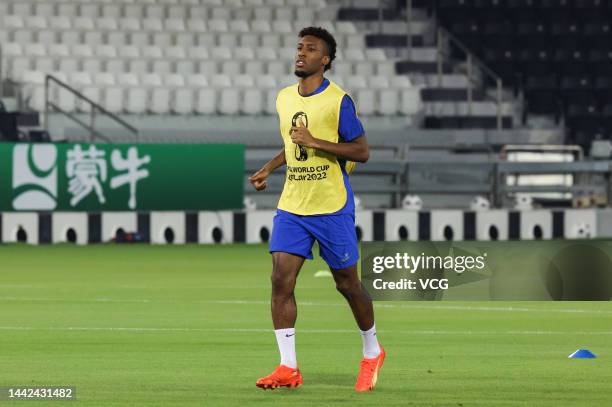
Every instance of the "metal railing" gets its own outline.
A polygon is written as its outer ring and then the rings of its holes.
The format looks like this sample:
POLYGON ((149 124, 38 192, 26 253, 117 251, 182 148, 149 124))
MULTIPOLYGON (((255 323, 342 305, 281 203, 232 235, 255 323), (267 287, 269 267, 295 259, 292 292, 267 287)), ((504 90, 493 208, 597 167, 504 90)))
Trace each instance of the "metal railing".
MULTIPOLYGON (((477 57, 458 39, 448 31, 438 26, 436 34, 436 47, 437 76, 438 86, 442 86, 442 78, 445 58, 450 58, 450 52, 446 50, 453 46, 455 46, 465 54, 466 58, 466 74, 468 81, 467 93, 468 105, 468 114, 472 116, 473 110, 472 111, 474 85, 479 86, 483 84, 477 79, 473 75, 478 68, 483 75, 490 77, 496 85, 496 93, 494 98, 489 98, 496 103, 496 126, 499 131, 503 128, 502 115, 503 83, 501 78, 477 57)), ((488 96, 485 91, 485 96, 488 96)))
MULTIPOLYGON (((438 86, 442 87, 442 76, 444 72, 444 62, 450 58, 450 53, 446 51, 452 46, 457 47, 466 56, 466 75, 468 79, 467 95, 468 111, 469 116, 473 114, 474 91, 475 86, 483 88, 481 81, 474 74, 479 71, 486 77, 491 78, 496 85, 495 97, 492 97, 484 91, 484 96, 496 103, 496 129, 501 130, 503 126, 503 114, 502 110, 503 94, 503 83, 501 78, 482 61, 478 58, 458 39, 452 34, 440 26, 436 26, 435 32, 437 75, 438 86)), ((410 61, 412 55, 413 43, 412 29, 413 21, 413 11, 412 0, 397 0, 396 7, 400 1, 405 1, 406 9, 406 51, 407 57, 410 61)), ((378 19, 378 33, 383 34, 384 14, 385 9, 389 9, 389 2, 382 0, 377 1, 378 19)))
MULTIPOLYGON (((358 167, 351 177, 351 184, 355 194, 366 194, 387 195, 395 208, 400 207, 401 199, 407 194, 473 196, 480 195, 489 196, 493 207, 503 207, 506 194, 525 193, 570 193, 573 199, 585 194, 605 196, 605 203, 609 205, 612 200, 612 161, 550 162, 501 162, 497 160, 479 163, 468 163, 461 161, 446 161, 442 167, 439 162, 427 161, 410 162, 402 159, 372 159, 365 165, 358 167), (456 170, 464 170, 471 166, 475 169, 481 167, 488 175, 488 181, 480 183, 438 183, 434 182, 410 184, 412 171, 421 172, 420 167, 435 167, 439 169, 445 167, 456 170), (509 174, 536 175, 556 175, 561 174, 584 175, 596 175, 604 178, 605 182, 576 182, 571 185, 505 185, 504 178, 509 174), (381 181, 375 183, 359 179, 359 176, 381 176, 381 181)), ((274 174, 274 179, 263 193, 270 194, 280 194, 285 174, 280 170, 274 174)), ((246 160, 245 175, 247 176, 259 169, 265 160, 252 160, 246 160)), ((253 193, 252 187, 245 181, 245 194, 253 193)))
POLYGON ((495 206, 502 206, 504 194, 525 193, 535 194, 550 193, 556 193, 573 194, 572 199, 582 195, 598 195, 605 196, 605 201, 608 206, 612 199, 612 161, 583 161, 581 162, 501 162, 496 165, 495 170, 496 185, 494 197, 495 206), (503 178, 508 175, 561 175, 585 176, 599 175, 605 182, 574 182, 570 185, 506 185, 503 178))
POLYGON ((53 111, 61 113, 89 131, 90 135, 90 141, 93 142, 97 139, 101 139, 107 142, 111 140, 95 128, 96 116, 100 113, 114 121, 134 135, 138 137, 139 133, 137 128, 131 125, 116 115, 110 112, 75 89, 55 77, 51 75, 46 75, 45 80, 45 108, 44 117, 45 129, 49 132, 49 113, 53 111), (52 83, 72 93, 77 99, 77 103, 80 101, 88 104, 90 108, 89 119, 89 124, 78 117, 73 113, 63 109, 56 103, 50 100, 51 93, 49 89, 52 83))
POLYGON ((507 144, 502 147, 500 151, 500 155, 502 158, 506 158, 508 153, 523 152, 552 153, 573 153, 576 161, 582 161, 584 157, 583 149, 579 146, 575 145, 565 145, 543 144, 539 145, 531 144, 507 144))
MULTIPOLYGON (((601 164, 597 162, 584 161, 584 153, 582 147, 575 145, 563 145, 545 144, 539 145, 509 144, 503 146, 500 152, 500 161, 496 166, 495 176, 496 190, 494 197, 496 205, 501 206, 504 194, 512 193, 557 194, 561 195, 571 193, 577 194, 593 192, 598 188, 594 185, 589 185, 588 178, 590 174, 596 174, 610 169, 609 164, 601 164), (572 161, 536 161, 530 160, 508 161, 509 154, 532 153, 546 155, 572 155, 572 161), (535 176, 546 176, 548 175, 563 176, 565 181, 535 185, 523 184, 520 181, 524 175, 528 178, 535 176)), ((607 189, 604 185, 598 189, 607 189)))
MULTIPOLYGON (((367 164, 357 166, 351 177, 351 183, 354 193, 359 194, 387 195, 393 208, 400 207, 402 198, 408 194, 470 196, 483 195, 489 198, 493 207, 503 207, 505 198, 516 193, 557 193, 572 194, 571 200, 584 195, 595 195, 603 197, 608 205, 612 202, 612 160, 585 161, 579 146, 535 145, 508 145, 504 152, 524 151, 563 152, 574 154, 575 162, 508 162, 501 156, 486 154, 481 161, 450 159, 441 161, 430 158, 416 159, 403 156, 401 145, 389 146, 373 145, 370 150, 393 150, 393 158, 383 159, 370 159, 367 164), (571 184, 539 185, 508 185, 505 178, 509 175, 571 175, 575 178, 571 184), (381 177, 379 182, 373 182, 371 176, 381 177), (463 177, 457 178, 457 173, 463 173, 463 177)), ((284 179, 284 172, 279 169, 270 179, 269 186, 263 193, 270 194, 279 194, 282 190, 284 179)), ((266 157, 246 159, 245 175, 249 175, 259 169, 267 161, 266 157)), ((277 149, 281 146, 255 146, 254 149, 277 149)), ((245 181, 245 194, 253 193, 252 187, 245 181)), ((483 149, 482 153, 490 153, 487 149, 483 149)))

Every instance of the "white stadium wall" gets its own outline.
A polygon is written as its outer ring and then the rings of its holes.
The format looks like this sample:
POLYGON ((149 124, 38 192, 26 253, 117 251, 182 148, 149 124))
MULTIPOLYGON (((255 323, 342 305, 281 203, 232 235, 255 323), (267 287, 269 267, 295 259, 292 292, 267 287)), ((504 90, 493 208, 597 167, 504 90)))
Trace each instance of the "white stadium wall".
POLYGON ((88 234, 88 217, 87 213, 69 212, 54 212, 52 215, 52 243, 76 243, 82 245, 87 244, 89 239, 88 234))
POLYGON ((39 235, 38 231, 39 227, 39 217, 37 213, 31 213, 26 212, 22 213, 4 213, 2 217, 2 242, 7 243, 18 242, 18 232, 21 228, 26 235, 26 242, 30 244, 35 244, 39 243, 39 235))
MULTIPOLYGON (((21 240, 31 244, 41 244, 71 242, 79 244, 110 242, 120 228, 129 233, 137 232, 144 242, 167 245, 169 239, 175 244, 192 243, 209 244, 242 243, 264 243, 270 240, 275 210, 255 210, 251 211, 187 212, 107 212, 101 213, 69 212, 10 212, 0 213, 0 243, 13 243, 21 240), (68 239, 70 228, 72 239, 68 239)), ((360 231, 362 241, 435 240, 526 240, 543 239, 612 237, 612 209, 567 209, 551 210, 543 209, 518 211, 493 209, 477 211, 441 210, 424 211, 404 210, 356 211, 356 226, 360 231)))
POLYGON ((588 210, 572 209, 570 210, 565 210, 564 223, 564 237, 568 239, 572 239, 589 238, 594 237, 597 231, 597 210, 588 210))
POLYGON ((406 210, 387 210, 385 213, 385 219, 384 228, 385 230, 384 241, 398 241, 402 240, 417 241, 419 234, 418 211, 406 210))
POLYGON ((484 241, 495 240, 508 240, 509 236, 509 229, 508 210, 488 210, 486 211, 480 211, 476 212, 476 240, 484 241))
POLYGON ((246 243, 256 243, 269 242, 272 232, 273 219, 276 213, 276 210, 262 210, 260 211, 250 211, 246 213, 246 243))
POLYGON ((182 244, 186 242, 185 212, 151 212, 150 217, 150 242, 156 244, 182 244))
POLYGON ((553 237, 553 224, 552 213, 550 210, 540 209, 534 210, 525 210, 520 212, 520 240, 527 240, 550 239, 553 237))
POLYGON ((464 218, 463 211, 457 210, 431 210, 431 241, 458 240, 462 240, 464 235, 464 229, 463 220, 464 218), (450 240, 448 236, 452 236, 450 240))
POLYGON ((120 229, 127 233, 136 232, 138 229, 137 218, 137 214, 133 212, 106 212, 101 214, 101 237, 103 242, 107 242, 112 240, 120 229))
POLYGON ((358 239, 362 241, 373 241, 373 226, 372 211, 362 210, 357 210, 355 214, 355 218, 356 230, 358 235, 358 239))
POLYGON ((208 211, 203 211, 198 213, 198 243, 232 243, 234 238, 233 235, 233 213, 230 211, 222 211, 218 212, 208 211))

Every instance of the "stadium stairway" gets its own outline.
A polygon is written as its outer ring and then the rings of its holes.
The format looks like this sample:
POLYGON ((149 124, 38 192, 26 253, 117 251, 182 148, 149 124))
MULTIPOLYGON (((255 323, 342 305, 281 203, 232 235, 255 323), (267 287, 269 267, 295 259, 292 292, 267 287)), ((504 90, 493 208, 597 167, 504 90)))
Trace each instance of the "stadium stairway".
MULTIPOLYGON (((420 88, 424 108, 423 127, 433 129, 465 129, 476 128, 493 129, 497 127, 497 104, 492 101, 494 92, 483 86, 473 90, 471 108, 468 102, 469 78, 463 73, 465 70, 464 61, 444 58, 441 77, 437 76, 438 68, 435 28, 436 24, 435 18, 428 13, 425 2, 413 2, 411 25, 412 49, 407 51, 407 34, 406 10, 400 6, 396 9, 388 8, 383 10, 382 32, 378 31, 379 12, 377 8, 372 8, 372 2, 356 0, 351 2, 351 7, 340 7, 337 18, 341 21, 352 21, 360 31, 366 32, 366 45, 371 48, 383 48, 388 55, 394 55, 396 60, 395 66, 397 74, 407 75, 414 84, 420 88)), ((516 100, 510 92, 504 92, 501 105, 502 125, 503 129, 510 129, 517 123, 520 101, 516 100)))

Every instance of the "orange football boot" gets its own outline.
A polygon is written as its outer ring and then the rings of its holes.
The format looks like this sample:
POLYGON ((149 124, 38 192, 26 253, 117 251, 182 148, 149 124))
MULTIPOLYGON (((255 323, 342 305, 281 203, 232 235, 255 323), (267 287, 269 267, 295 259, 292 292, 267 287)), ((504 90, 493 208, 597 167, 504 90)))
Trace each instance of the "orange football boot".
POLYGON ((380 347, 380 353, 378 357, 369 359, 363 358, 360 365, 360 369, 355 388, 355 390, 361 392, 373 390, 377 382, 380 369, 382 366, 386 355, 383 347, 379 345, 380 347))
POLYGON ((275 389, 281 387, 295 388, 299 386, 304 382, 301 374, 297 368, 295 369, 284 365, 280 365, 269 375, 261 378, 256 382, 256 386, 264 389, 275 389))

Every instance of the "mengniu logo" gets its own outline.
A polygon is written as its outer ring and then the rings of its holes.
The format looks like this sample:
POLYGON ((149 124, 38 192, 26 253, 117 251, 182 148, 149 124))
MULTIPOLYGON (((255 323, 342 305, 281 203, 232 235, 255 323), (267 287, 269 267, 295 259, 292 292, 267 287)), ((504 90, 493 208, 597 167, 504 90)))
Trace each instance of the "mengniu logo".
POLYGON ((13 149, 13 161, 12 176, 13 200, 12 205, 14 210, 53 210, 57 207, 58 184, 57 147, 53 145, 23 144, 16 144, 13 149))
MULTIPOLYGON (((292 118, 292 127, 297 127, 301 118, 306 127, 308 127, 308 118, 306 112, 299 111, 294 114, 292 118)), ((301 161, 306 161, 308 158, 308 152, 306 148, 300 145, 296 144, 294 153, 296 160, 301 161)))

